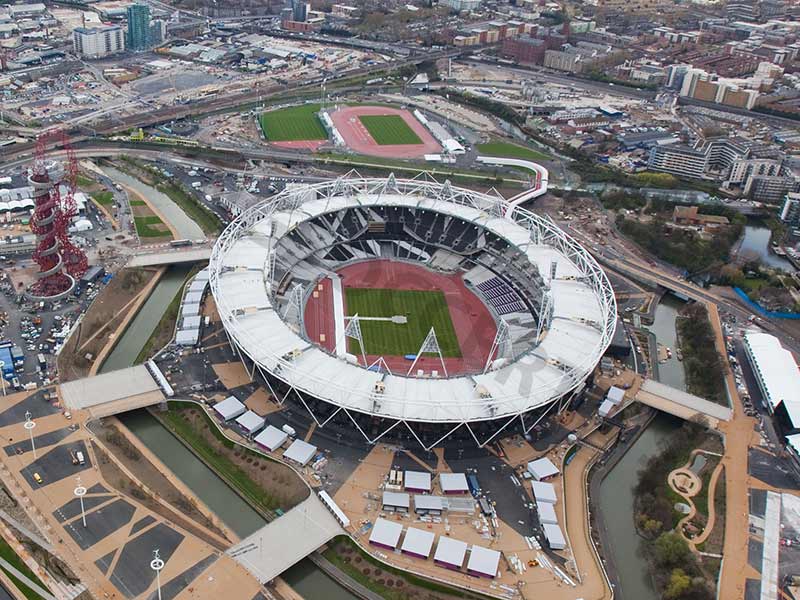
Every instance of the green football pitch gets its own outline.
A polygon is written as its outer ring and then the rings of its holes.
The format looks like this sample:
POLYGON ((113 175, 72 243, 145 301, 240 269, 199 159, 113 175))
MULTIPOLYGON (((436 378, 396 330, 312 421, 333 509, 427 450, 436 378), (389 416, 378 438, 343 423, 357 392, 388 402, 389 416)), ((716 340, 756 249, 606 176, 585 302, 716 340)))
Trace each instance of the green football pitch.
POLYGON ((358 118, 366 128, 374 140, 379 145, 403 145, 422 144, 421 140, 400 115, 363 115, 358 118))
POLYGON ((328 136, 317 114, 320 109, 320 104, 305 104, 300 106, 295 106, 279 109, 262 114, 260 118, 261 127, 267 140, 272 142, 287 141, 298 141, 325 140, 328 136))
MULTIPOLYGON (((363 288, 345 288, 345 296, 348 316, 357 314, 361 317, 383 317, 387 318, 398 315, 407 317, 407 322, 402 324, 385 321, 359 321, 367 355, 402 356, 418 352, 431 327, 434 328, 443 357, 458 358, 462 356, 444 293, 440 291, 421 291, 363 288)), ((360 354, 358 341, 349 339, 350 353, 360 354)))

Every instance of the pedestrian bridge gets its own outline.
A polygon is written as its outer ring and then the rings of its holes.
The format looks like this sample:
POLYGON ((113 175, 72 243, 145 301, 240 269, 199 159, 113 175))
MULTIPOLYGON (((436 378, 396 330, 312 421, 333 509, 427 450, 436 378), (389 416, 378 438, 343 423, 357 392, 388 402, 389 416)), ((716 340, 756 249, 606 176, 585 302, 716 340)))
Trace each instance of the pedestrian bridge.
POLYGON ((307 499, 275 520, 269 523, 228 550, 227 553, 258 579, 264 585, 315 551, 335 537, 345 532, 339 523, 312 490, 307 499))
POLYGON ((211 246, 205 246, 203 247, 196 247, 174 248, 169 247, 159 248, 155 248, 146 252, 132 255, 126 266, 130 268, 176 264, 182 264, 208 261, 211 255, 211 246))
POLYGON ((702 416, 711 428, 717 428, 720 421, 730 421, 733 415, 732 409, 652 380, 646 379, 642 383, 636 395, 636 400, 654 408, 686 420, 691 420, 702 416))
POLYGON ((71 410, 87 410, 92 418, 100 418, 162 403, 173 394, 172 389, 157 366, 150 361, 145 364, 109 372, 61 384, 59 388, 59 393, 65 407, 71 410))

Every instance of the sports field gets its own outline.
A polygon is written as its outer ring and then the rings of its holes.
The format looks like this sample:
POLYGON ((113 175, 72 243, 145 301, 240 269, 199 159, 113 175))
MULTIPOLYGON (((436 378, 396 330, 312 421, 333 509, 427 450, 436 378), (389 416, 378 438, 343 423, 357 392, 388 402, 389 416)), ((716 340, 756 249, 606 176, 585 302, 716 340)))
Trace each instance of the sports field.
POLYGON ((505 158, 514 158, 533 161, 540 160, 546 160, 551 158, 548 154, 531 148, 522 146, 512 143, 499 140, 492 140, 490 142, 476 145, 477 150, 482 154, 490 156, 505 158))
POLYGON ((377 145, 405 145, 422 144, 422 140, 411 128, 401 116, 397 115, 362 115, 358 117, 377 145))
MULTIPOLYGON (((401 290, 373 288, 345 288, 345 295, 347 315, 357 314, 361 317, 389 317, 400 315, 407 317, 407 323, 397 324, 390 321, 360 321, 366 354, 388 356, 403 356, 407 354, 416 354, 430 329, 434 328, 443 356, 450 358, 460 358, 462 354, 450 315, 447 301, 443 292, 438 291, 401 290)), ((358 341, 350 339, 349 348, 351 353, 360 354, 358 341)))
POLYGON ((262 114, 260 118, 260 124, 266 138, 271 142, 296 141, 326 140, 328 136, 317 115, 320 109, 320 104, 305 104, 300 106, 296 106, 279 109, 262 114))

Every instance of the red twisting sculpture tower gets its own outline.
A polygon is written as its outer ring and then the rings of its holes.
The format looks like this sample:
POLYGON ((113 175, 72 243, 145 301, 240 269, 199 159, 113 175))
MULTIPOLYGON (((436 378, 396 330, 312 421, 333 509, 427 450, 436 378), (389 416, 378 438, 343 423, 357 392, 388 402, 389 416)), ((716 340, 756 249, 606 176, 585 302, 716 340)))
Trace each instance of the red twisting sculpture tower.
POLYGON ((37 239, 33 259, 39 267, 36 281, 26 293, 31 299, 44 300, 56 300, 66 295, 74 288, 76 279, 84 274, 88 265, 85 253, 73 243, 69 236, 69 227, 76 212, 75 192, 77 172, 77 163, 64 131, 54 130, 41 135, 37 139, 35 162, 28 181, 34 190, 34 213, 30 226, 37 239), (63 161, 48 161, 46 155, 49 146, 62 148, 66 155, 63 161))

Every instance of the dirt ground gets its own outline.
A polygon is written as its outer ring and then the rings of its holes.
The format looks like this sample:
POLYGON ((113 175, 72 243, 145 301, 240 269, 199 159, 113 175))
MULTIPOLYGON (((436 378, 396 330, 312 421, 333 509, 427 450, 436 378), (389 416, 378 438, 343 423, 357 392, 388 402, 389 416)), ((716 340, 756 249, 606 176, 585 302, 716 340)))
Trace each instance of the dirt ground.
POLYGON ((218 378, 226 389, 232 389, 249 383, 252 381, 241 363, 237 361, 238 362, 213 364, 212 367, 218 378))
POLYGON ((228 448, 222 445, 219 440, 211 431, 200 408, 191 408, 180 411, 181 417, 190 423, 193 430, 202 436, 207 444, 223 456, 244 470, 251 479, 262 489, 266 491, 285 512, 301 502, 308 497, 309 490, 290 468, 278 462, 264 459, 260 460, 242 453, 241 448, 228 448))
POLYGON ((94 300, 81 323, 67 341, 58 359, 58 368, 61 382, 65 382, 87 376, 94 360, 99 354, 104 346, 111 340, 114 332, 132 306, 134 298, 146 287, 157 271, 148 269, 122 269, 94 300), (87 359, 88 354, 92 359, 87 359))

